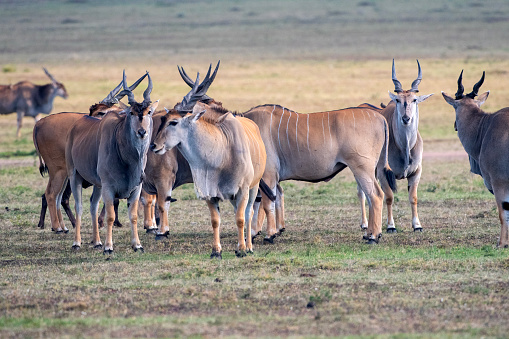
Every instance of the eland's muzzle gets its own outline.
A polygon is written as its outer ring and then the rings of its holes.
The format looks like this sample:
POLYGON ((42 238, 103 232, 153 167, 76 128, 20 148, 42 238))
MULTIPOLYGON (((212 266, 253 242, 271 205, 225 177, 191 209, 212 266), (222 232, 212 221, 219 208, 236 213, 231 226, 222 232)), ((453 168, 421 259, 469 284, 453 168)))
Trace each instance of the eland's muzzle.
POLYGON ((145 129, 142 128, 137 131, 138 136, 142 139, 146 137, 147 133, 145 129))

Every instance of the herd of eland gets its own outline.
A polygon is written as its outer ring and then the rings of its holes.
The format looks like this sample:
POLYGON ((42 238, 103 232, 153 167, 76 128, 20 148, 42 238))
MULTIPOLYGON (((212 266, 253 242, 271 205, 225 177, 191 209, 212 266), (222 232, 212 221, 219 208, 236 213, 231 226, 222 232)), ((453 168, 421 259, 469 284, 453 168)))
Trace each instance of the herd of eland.
MULTIPOLYGON (((220 229, 221 219, 219 205, 220 201, 229 200, 234 207, 238 236, 236 255, 240 257, 253 252, 253 240, 260 234, 265 218, 267 225, 264 241, 270 243, 285 230, 284 215, 284 193, 279 182, 286 180, 314 182, 328 181, 348 166, 356 180, 361 208, 361 228, 365 231, 363 238, 369 244, 378 243, 382 234, 382 210, 384 198, 387 206, 387 233, 396 233, 392 208, 397 180, 407 179, 413 231, 423 231, 417 211, 417 190, 422 170, 423 141, 419 133, 419 105, 433 94, 418 95, 422 74, 421 66, 417 60, 418 73, 409 90, 405 90, 397 77, 393 59, 392 68, 393 93, 389 91, 390 102, 382 107, 366 104, 348 108, 314 113, 299 113, 278 104, 262 104, 241 113, 231 111, 206 94, 218 73, 219 61, 213 72, 211 64, 202 83, 198 75, 194 82, 182 68, 178 67, 181 78, 192 88, 174 108, 156 111, 159 101, 152 102, 150 96, 154 85, 148 71, 129 87, 124 71, 120 84, 98 103, 90 106, 89 113, 62 112, 37 120, 33 130, 33 140, 40 162, 41 175, 48 173, 49 179, 42 203, 39 227, 44 227, 45 212, 49 209, 52 230, 56 233, 68 232, 61 210, 62 205, 75 229, 73 250, 81 248, 82 189, 91 186, 90 211, 92 218, 92 245, 108 254, 113 252, 113 224, 118 225, 118 199, 127 199, 131 232, 131 248, 143 251, 138 235, 138 202, 144 205, 144 229, 159 238, 170 236, 168 214, 173 190, 186 183, 193 183, 197 197, 206 201, 210 214, 213 233, 212 257, 221 258, 220 229), (147 77, 148 84, 140 103, 135 99, 133 91, 147 77), (104 222, 106 226, 106 239, 103 246, 98 229, 104 222), (68 206, 71 192, 75 201, 75 217, 68 206), (100 217, 98 208, 100 199, 105 203, 100 217), (366 199, 369 207, 368 218, 365 211, 366 199), (119 100, 128 98, 126 105, 119 100)), ((469 94, 464 94, 462 70, 457 82, 458 88, 454 98, 442 92, 445 101, 453 107, 456 114, 455 127, 462 145, 469 156, 471 171, 482 176, 486 187, 495 197, 501 224, 499 247, 509 247, 509 154, 501 145, 509 145, 509 107, 487 114, 479 107, 488 99, 489 92, 478 95, 485 73, 469 94)), ((50 114, 55 96, 68 97, 66 89, 44 68, 52 84, 39 86, 26 81, 0 87, 0 114, 17 113, 17 134, 19 138, 23 115, 37 117, 39 113, 50 114)))

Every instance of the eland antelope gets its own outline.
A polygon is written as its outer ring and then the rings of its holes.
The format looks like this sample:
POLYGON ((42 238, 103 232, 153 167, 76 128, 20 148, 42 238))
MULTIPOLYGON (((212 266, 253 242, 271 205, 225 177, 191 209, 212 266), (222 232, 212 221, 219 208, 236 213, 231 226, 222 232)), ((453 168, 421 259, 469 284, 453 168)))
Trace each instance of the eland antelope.
MULTIPOLYGON (((41 176, 48 172, 49 178, 45 192, 42 196, 42 204, 38 227, 44 228, 44 220, 47 208, 49 209, 52 229, 55 233, 69 232, 63 221, 60 205, 64 208, 73 226, 75 225, 75 219, 69 207, 69 198, 71 190, 68 184, 62 194, 59 194, 62 190, 67 180, 67 172, 65 158, 65 148, 67 135, 70 130, 76 121, 86 115, 86 113, 62 112, 63 113, 53 114, 39 120, 35 125, 33 131, 33 140, 36 151, 39 157, 40 164, 39 169, 41 176)), ((110 112, 121 112, 122 108, 116 105, 121 98, 125 96, 125 93, 119 93, 122 86, 122 81, 114 90, 109 93, 107 97, 102 100, 97 104, 92 105, 89 110, 89 115, 95 117, 101 117, 110 112)), ((147 75, 145 74, 132 85, 129 88, 132 92, 139 84, 147 75)), ((116 214, 115 225, 121 226, 116 214)), ((118 199, 115 204, 115 210, 118 210, 118 199)), ((100 224, 102 223, 101 217, 100 224)))
MULTIPOLYGON (((226 199, 230 200, 234 207, 238 234, 237 256, 245 256, 246 252, 252 252, 252 242, 251 237, 244 238, 244 227, 246 226, 248 235, 251 231, 252 208, 266 163, 266 151, 258 127, 251 120, 241 117, 236 117, 230 113, 225 113, 223 108, 214 118, 214 114, 204 114, 208 111, 216 111, 221 108, 214 106, 209 106, 203 103, 197 103, 194 107, 192 114, 176 118, 168 118, 159 130, 151 146, 151 150, 158 154, 162 154, 176 146, 188 162, 191 170, 196 193, 199 198, 206 200, 210 212, 214 238, 211 258, 216 257, 221 258, 222 248, 220 242, 220 221, 219 202, 226 199)), ((182 102, 189 100, 186 95, 182 102)), ((195 86, 199 83, 197 78, 195 86)))
POLYGON ((462 83, 463 70, 458 79, 458 89, 454 98, 442 92, 443 97, 447 103, 453 106, 456 115, 455 124, 459 139, 469 156, 471 172, 480 175, 483 179, 486 187, 495 197, 501 225, 501 231, 498 246, 508 248, 509 244, 509 153, 507 146, 509 146, 509 135, 508 131, 509 121, 509 106, 492 113, 486 113, 479 107, 488 99, 489 91, 478 96, 478 92, 485 79, 485 71, 479 81, 473 87, 473 91, 465 95, 462 83))
MULTIPOLYGON (((348 166, 362 190, 368 196, 369 208, 369 221, 366 239, 371 243, 377 243, 381 235, 383 193, 375 177, 376 171, 387 177, 390 187, 395 188, 394 176, 387 161, 387 145, 389 136, 387 123, 384 117, 375 110, 368 107, 357 107, 331 111, 304 114, 293 111, 279 105, 263 105, 252 108, 242 116, 254 121, 258 126, 267 150, 267 163, 263 179, 276 198, 276 202, 263 193, 261 203, 267 218, 267 240, 272 241, 276 235, 276 207, 283 216, 283 204, 277 202, 277 183, 286 180, 296 180, 312 182, 328 181, 348 166)), ((254 229, 252 235, 256 235, 259 230, 254 229)), ((262 223, 253 221, 254 226, 262 223)))
POLYGON ((90 201, 93 229, 93 241, 94 247, 103 247, 99 235, 97 216, 98 202, 102 195, 106 210, 107 232, 104 253, 113 253, 112 228, 115 214, 113 208, 114 198, 128 199, 129 216, 131 227, 131 245, 134 250, 143 250, 139 240, 137 228, 137 209, 152 130, 152 115, 159 102, 151 103, 150 96, 153 85, 149 74, 149 84, 143 95, 145 99, 140 103, 136 102, 134 95, 128 88, 124 71, 123 78, 123 91, 128 98, 129 106, 124 107, 124 115, 113 112, 108 113, 101 119, 85 116, 77 121, 68 134, 65 155, 68 176, 75 202, 76 216, 76 230, 74 242, 72 248, 78 250, 81 246, 81 227, 82 205, 81 192, 85 181, 94 186, 90 201))
MULTIPOLYGON (((418 86, 422 79, 422 72, 418 60, 418 76, 413 82, 410 90, 403 90, 402 86, 396 76, 395 66, 393 59, 392 70, 392 80, 395 86, 395 94, 388 92, 391 100, 387 106, 380 112, 387 120, 389 128, 389 137, 388 156, 389 164, 397 179, 407 179, 409 199, 412 212, 412 226, 414 231, 423 231, 417 212, 417 188, 420 180, 422 169, 422 162, 423 142, 418 130, 419 116, 418 104, 434 94, 418 96, 418 86)), ((392 207, 394 199, 394 194, 384 175, 377 173, 384 193, 388 211, 387 222, 387 233, 396 233, 392 207)), ((365 197, 359 186, 358 195, 361 205, 361 228, 367 229, 367 221, 364 207, 365 203, 365 197)))
POLYGON ((37 122, 37 117, 40 113, 45 114, 49 114, 53 107, 54 98, 57 96, 67 99, 68 95, 64 85, 56 80, 45 67, 43 72, 53 81, 49 84, 43 85, 36 85, 28 81, 22 81, 12 85, 0 85, 0 114, 17 113, 17 137, 19 138, 21 135, 22 120, 24 116, 28 116, 33 117, 37 122))
MULTIPOLYGON (((160 239, 169 235, 169 231, 168 212, 171 202, 174 201, 171 196, 174 189, 184 184, 193 182, 193 178, 191 170, 187 161, 177 148, 173 148, 162 155, 151 152, 148 153, 141 201, 144 206, 144 226, 147 232, 155 231, 156 239, 160 239), (155 224, 154 207, 157 206, 160 219, 159 228, 155 224), (157 195, 155 199, 150 195, 157 195)), ((175 105, 174 109, 164 113, 159 112, 153 116, 153 126, 152 143, 158 131, 164 128, 168 121, 179 118, 192 111, 195 104, 200 101, 210 105, 221 105, 221 103, 216 102, 205 94, 215 78, 219 67, 219 61, 214 71, 211 75, 211 65, 202 83, 194 87, 194 81, 191 91, 186 95, 185 100, 175 105)), ((183 70, 179 67, 179 71, 182 75, 183 70)))

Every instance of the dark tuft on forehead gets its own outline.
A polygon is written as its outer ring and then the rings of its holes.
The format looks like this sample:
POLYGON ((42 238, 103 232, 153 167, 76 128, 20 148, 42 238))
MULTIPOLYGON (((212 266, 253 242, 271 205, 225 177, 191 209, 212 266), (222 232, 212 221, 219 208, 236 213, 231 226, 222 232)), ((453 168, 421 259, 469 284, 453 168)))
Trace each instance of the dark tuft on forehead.
POLYGON ((132 113, 137 115, 140 121, 143 119, 144 113, 146 110, 151 104, 151 102, 149 101, 144 101, 140 103, 136 102, 131 103, 131 111, 132 113))
POLYGON ((161 122, 159 126, 158 130, 156 134, 160 132, 161 130, 165 128, 166 123, 167 119, 167 115, 165 115, 161 117, 161 122))

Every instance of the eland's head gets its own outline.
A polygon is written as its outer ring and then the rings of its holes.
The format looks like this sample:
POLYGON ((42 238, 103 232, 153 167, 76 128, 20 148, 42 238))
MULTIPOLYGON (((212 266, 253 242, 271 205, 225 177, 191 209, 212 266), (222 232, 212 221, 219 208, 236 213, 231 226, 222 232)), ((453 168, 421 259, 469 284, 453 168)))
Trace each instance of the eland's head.
POLYGON ((123 86, 124 90, 117 95, 127 95, 129 106, 122 105, 127 117, 126 121, 130 124, 130 128, 138 139, 145 140, 150 140, 150 137, 152 129, 152 114, 157 109, 159 101, 152 103, 150 97, 153 86, 151 78, 147 71, 148 86, 143 94, 144 100, 139 104, 135 99, 132 90, 128 87, 124 70, 123 77, 123 86))
POLYGON ((52 86, 55 94, 55 96, 59 96, 65 99, 69 98, 68 97, 68 94, 64 85, 56 80, 53 76, 47 69, 43 67, 45 74, 49 77, 52 82, 52 86))
POLYGON ((393 58, 392 71, 392 80, 395 86, 394 94, 389 91, 389 95, 396 105, 395 111, 397 115, 397 124, 406 127, 414 127, 416 130, 418 126, 418 104, 434 94, 420 96, 416 94, 419 92, 418 87, 422 79, 422 71, 418 60, 417 59, 418 69, 418 77, 412 82, 411 89, 407 90, 403 90, 402 86, 396 75, 394 60, 393 58))

